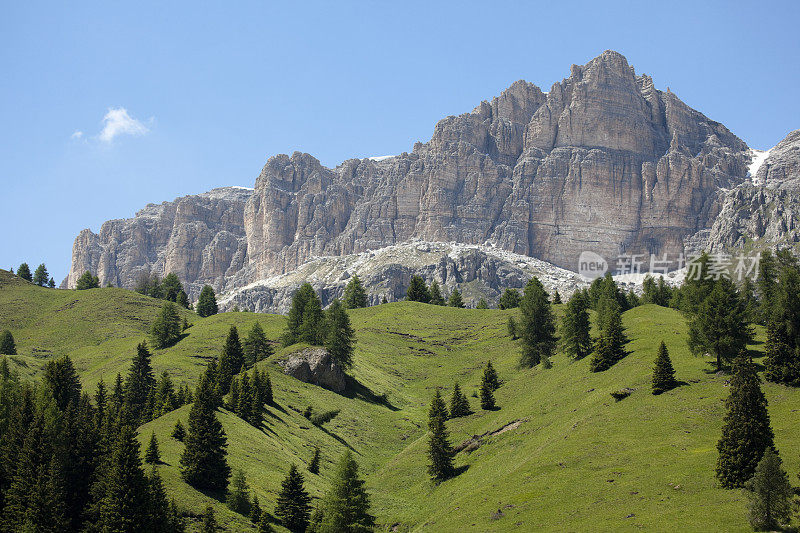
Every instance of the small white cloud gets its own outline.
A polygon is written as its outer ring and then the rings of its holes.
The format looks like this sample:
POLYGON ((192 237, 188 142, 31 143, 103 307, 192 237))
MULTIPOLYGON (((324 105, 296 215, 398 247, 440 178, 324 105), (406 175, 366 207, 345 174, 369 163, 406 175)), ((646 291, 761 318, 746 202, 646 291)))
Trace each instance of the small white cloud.
POLYGON ((110 108, 103 119, 104 126, 98 137, 100 141, 107 143, 111 143, 115 137, 122 135, 140 136, 149 132, 148 128, 138 120, 130 116, 125 108, 119 107, 115 108, 110 108))
POLYGON ((79 130, 75 130, 71 136, 71 139, 81 139, 83 136, 83 132, 79 130))

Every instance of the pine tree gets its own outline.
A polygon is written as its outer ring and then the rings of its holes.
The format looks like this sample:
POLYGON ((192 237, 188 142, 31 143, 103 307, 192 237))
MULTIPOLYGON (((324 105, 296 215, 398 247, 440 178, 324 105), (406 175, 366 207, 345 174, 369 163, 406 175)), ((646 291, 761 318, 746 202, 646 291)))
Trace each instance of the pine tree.
POLYGON ((153 412, 147 410, 148 400, 153 396, 156 384, 151 364, 151 355, 144 342, 137 345, 137 354, 132 363, 124 388, 125 404, 132 421, 137 424, 148 421, 153 412))
POLYGON ((155 349, 162 349, 170 346, 176 343, 180 338, 182 332, 180 319, 177 309, 173 303, 169 302, 164 304, 150 329, 150 337, 152 344, 155 349))
POLYGON ((167 371, 163 371, 159 378, 155 388, 154 399, 154 408, 152 417, 156 418, 168 413, 183 404, 178 402, 172 381, 167 371))
POLYGON ((602 298, 598 306, 598 325, 600 330, 599 337, 595 340, 593 356, 590 362, 590 371, 595 372, 605 371, 627 355, 624 349, 624 345, 627 341, 622 324, 620 308, 616 299, 602 298))
POLYGON ((218 307, 214 291, 212 287, 206 284, 202 289, 199 296, 196 311, 199 316, 203 317, 207 317, 218 313, 218 307))
POLYGON ((515 289, 505 289, 498 303, 499 309, 510 309, 518 307, 521 299, 519 292, 515 289))
POLYGON ((716 281, 707 298, 698 306, 696 314, 691 318, 689 325, 689 347, 694 354, 709 353, 715 357, 718 372, 722 370, 724 363, 732 361, 734 357, 741 352, 752 339, 753 333, 747 322, 747 312, 737 292, 735 285, 729 280, 723 277, 716 281))
POLYGON ((409 301, 416 301, 425 303, 429 303, 431 299, 431 294, 422 277, 415 275, 412 277, 406 294, 409 301))
POLYGON ((563 304, 561 296, 558 290, 557 289, 554 293, 553 298, 553 303, 556 304, 563 304))
POLYGON ((777 291, 778 267, 775 259, 770 250, 766 250, 761 252, 759 263, 759 273, 756 284, 760 295, 760 317, 762 323, 767 323, 771 317, 774 302, 774 298, 777 291))
POLYGON ((460 308, 464 308, 464 303, 460 291, 456 288, 454 288, 448 300, 448 306, 453 307, 460 308))
POLYGON ((759 462, 768 448, 774 449, 774 438, 767 407, 767 401, 760 387, 760 382, 755 366, 743 352, 734 362, 729 396, 726 401, 726 413, 721 437, 717 445, 719 454, 716 469, 717 477, 724 488, 735 488, 743 486, 753 475, 759 462))
POLYGON ((249 516, 251 509, 251 503, 249 493, 249 489, 244 472, 239 469, 234 474, 229 490, 226 501, 229 508, 233 511, 242 515, 249 516))
POLYGON ((103 380, 102 376, 97 384, 96 391, 94 397, 95 404, 97 411, 97 420, 101 421, 104 417, 104 413, 107 406, 109 400, 108 395, 107 389, 103 380))
POLYGON ((189 309, 191 305, 187 294, 185 290, 181 289, 178 294, 176 298, 176 304, 185 309, 189 309))
POLYGON ((105 531, 120 531, 131 532, 145 529, 148 524, 148 481, 143 471, 139 451, 139 444, 136 439, 134 430, 128 424, 123 424, 112 450, 107 475, 103 481, 103 496, 100 502, 100 530, 105 531))
POLYGON ((491 362, 492 361, 488 361, 483 373, 482 382, 484 382, 488 385, 489 389, 493 392, 499 388, 501 384, 497 374, 491 362))
POLYGON ((783 525, 788 525, 791 519, 793 490, 786 473, 781 466, 781 459, 771 448, 767 448, 757 466, 753 478, 747 483, 748 493, 750 499, 749 520, 755 531, 780 531, 783 525))
POLYGON ((293 294, 292 303, 287 318, 287 328, 282 338, 282 342, 285 347, 300 341, 301 332, 300 331, 303 321, 303 317, 306 305, 311 298, 316 296, 314 289, 309 283, 305 283, 293 294))
POLYGON ((181 527, 176 527, 175 520, 161 477, 158 473, 156 465, 153 464, 147 479, 148 483, 148 521, 145 531, 156 532, 172 532, 181 527))
POLYGON ((766 357, 764 361, 765 369, 765 377, 768 381, 793 386, 800 386, 800 272, 797 267, 791 265, 783 268, 779 276, 780 282, 772 291, 772 307, 767 323, 767 341, 765 347, 766 357))
POLYGON ((311 499, 304 487, 304 478, 293 463, 290 467, 288 475, 283 481, 276 503, 275 514, 281 521, 282 525, 294 533, 300 533, 305 531, 309 523, 311 499))
POLYGON ((258 533, 273 533, 274 529, 270 523, 268 513, 262 513, 261 519, 258 525, 258 533))
POLYGON ((149 464, 156 464, 160 463, 160 456, 157 439, 154 433, 152 433, 145 455, 145 462, 149 464))
POLYGON ((262 511, 259 500, 255 492, 250 503, 250 512, 249 517, 251 522, 255 524, 259 524, 261 520, 262 515, 262 511))
POLYGON ((274 352, 272 347, 269 343, 259 322, 255 322, 244 341, 243 348, 246 365, 250 367, 263 360, 271 356, 274 352))
POLYGON ((429 410, 429 424, 428 455, 429 459, 428 472, 432 479, 436 481, 442 481, 451 477, 454 473, 453 462, 454 453, 449 441, 449 436, 446 427, 446 409, 437 390, 429 410), (444 416, 440 413, 444 409, 444 416), (441 407, 437 404, 441 403, 441 407))
POLYGON ((348 283, 344 291, 343 302, 346 309, 351 309, 367 307, 368 303, 366 293, 358 276, 354 274, 348 283))
POLYGON ((216 406, 216 398, 211 385, 206 378, 202 378, 189 415, 188 430, 185 440, 185 449, 180 459, 182 475, 185 481, 196 488, 202 489, 223 490, 227 488, 230 469, 227 463, 226 454, 227 439, 221 424, 217 418, 215 410, 216 406))
POLYGON ((347 312, 341 304, 338 299, 334 299, 327 313, 327 335, 325 343, 325 347, 333 360, 346 370, 352 366, 352 356, 354 348, 355 338, 355 333, 351 325, 347 312))
POLYGON ((486 299, 482 297, 482 299, 481 297, 476 305, 476 309, 489 309, 489 305, 486 299))
POLYGON ((571 297, 568 302, 562 319, 561 328, 561 343, 566 354, 575 359, 581 359, 587 356, 591 352, 592 344, 590 333, 590 321, 588 311, 588 304, 582 292, 576 291, 571 297))
POLYGON ((320 345, 324 343, 324 325, 325 320, 321 302, 316 292, 312 290, 304 306, 302 316, 302 321, 299 328, 299 340, 314 345, 320 345))
POLYGON ((213 508, 210 504, 207 505, 203 515, 203 518, 201 530, 202 533, 215 533, 218 529, 213 508))
POLYGON ((517 321, 515 320, 513 316, 509 316, 507 323, 507 329, 510 336, 512 340, 516 340, 519 338, 518 327, 517 321))
POLYGON ((41 263, 36 269, 33 276, 32 281, 35 284, 39 286, 44 286, 47 284, 49 277, 45 264, 41 263))
POLYGON ((17 276, 23 280, 31 282, 32 280, 32 276, 29 267, 27 263, 21 263, 17 270, 17 276))
POLYGON ((456 418, 468 415, 471 412, 468 400, 461 390, 457 381, 454 386, 450 404, 450 418, 456 418))
POLYGON ((4 330, 0 336, 0 354, 9 355, 17 355, 16 345, 12 333, 8 330, 4 330))
POLYGON ((652 394, 657 395, 672 389, 677 385, 675 374, 669 355, 667 348, 663 340, 659 347, 658 354, 655 363, 652 380, 652 394))
POLYGON ((186 434, 185 429, 180 419, 178 419, 172 431, 171 436, 180 442, 184 441, 186 434))
POLYGON ((703 252, 689 267, 687 275, 681 288, 677 290, 674 296, 674 305, 682 311, 691 314, 697 313, 702 303, 710 294, 714 288, 715 284, 714 276, 709 275, 709 265, 710 259, 707 253, 703 252))
POLYGON ((81 394, 81 386, 79 377, 69 356, 65 355, 54 361, 49 361, 45 368, 44 377, 44 381, 50 390, 58 408, 63 412, 71 402, 77 405, 81 394))
POLYGON ((445 302, 441 293, 440 287, 437 281, 433 280, 430 286, 430 303, 434 305, 444 306, 445 302))
POLYGON ((319 474, 320 460, 320 452, 319 447, 315 447, 313 456, 308 466, 308 471, 313 474, 319 474))
POLYGON ((164 299, 173 302, 177 302, 179 294, 184 291, 183 285, 176 274, 169 272, 164 278, 161 283, 161 289, 164 299))
POLYGON ((224 345, 219 359, 218 378, 219 393, 224 396, 230 390, 231 382, 234 376, 241 372, 244 365, 245 357, 236 326, 231 326, 224 345))
POLYGON ((51 276, 47 284, 47 286, 50 288, 55 288, 56 284, 54 278, 52 277, 51 276))
POLYGON ((375 518, 369 514, 369 497, 365 489, 363 480, 358 477, 358 466, 348 449, 337 464, 330 487, 321 501, 319 509, 320 513, 315 529, 319 533, 359 533, 372 531, 375 525, 375 518))
POLYGON ((76 290, 84 290, 96 288, 100 287, 99 279, 90 272, 86 271, 76 282, 76 290))
POLYGON ((526 286, 520 306, 522 313, 521 323, 519 329, 522 342, 522 350, 521 365, 530 368, 542 362, 547 363, 555 351, 556 346, 555 325, 555 319, 545 289, 537 278, 533 277, 526 286))
POLYGON ((491 386, 484 376, 480 388, 480 398, 481 408, 485 410, 494 410, 496 407, 495 398, 494 400, 493 390, 491 386))

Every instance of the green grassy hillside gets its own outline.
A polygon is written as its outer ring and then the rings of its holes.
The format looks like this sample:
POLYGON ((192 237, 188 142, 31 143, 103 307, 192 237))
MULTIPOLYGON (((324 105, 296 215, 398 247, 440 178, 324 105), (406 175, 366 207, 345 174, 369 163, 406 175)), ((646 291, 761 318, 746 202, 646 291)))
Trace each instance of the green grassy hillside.
MULTIPOLYGON (((451 309, 404 301, 350 312, 358 340, 352 374, 360 385, 346 397, 284 376, 276 362, 287 355, 284 349, 260 365, 271 373, 277 407, 271 407, 263 428, 255 429, 224 410, 218 414, 228 435, 230 465, 244 470, 264 509, 271 512, 280 483, 292 461, 301 466, 313 497, 325 490, 332 463, 348 447, 361 466, 381 529, 399 531, 663 530, 748 531, 745 493, 718 489, 714 476, 715 445, 720 433, 728 377, 710 372, 709 362, 688 353, 685 320, 674 310, 646 305, 624 313, 631 355, 604 373, 591 374, 586 360, 574 362, 558 354, 551 369, 518 370, 518 346, 506 334, 506 320, 517 311, 451 309), (437 486, 426 475, 426 440, 427 406, 436 387, 444 387, 445 398, 458 379, 476 413, 447 423, 455 445, 475 436, 477 450, 460 452, 455 460, 462 473, 437 486), (658 397, 650 393, 649 383, 657 346, 665 340, 682 386, 658 397), (475 396, 483 365, 491 359, 504 383, 496 393, 499 411, 482 411, 475 396), (300 413, 309 404, 318 410, 341 409, 340 415, 320 429, 309 423, 300 413), (320 477, 304 471, 315 444, 321 447, 323 459, 320 477), (630 397, 616 403, 608 393, 625 386, 634 389, 630 397)), ((38 288, 0 272, 0 329, 12 329, 21 355, 13 360, 30 376, 52 355, 71 354, 89 389, 103 376, 107 382, 126 367, 162 302, 119 289, 64 291, 38 288)), ((187 311, 192 326, 177 346, 154 352, 155 370, 169 369, 177 381, 194 382, 208 359, 216 355, 231 324, 245 331, 258 319, 272 340, 284 327, 284 317, 246 313, 226 313, 203 319, 187 311)), ((168 436, 177 418, 187 421, 188 405, 141 427, 140 438, 144 444, 155 431, 161 445, 164 483, 183 509, 199 513, 209 501, 230 531, 247 531, 251 525, 212 497, 193 490, 179 476, 179 458, 183 445, 168 436)), ((800 401, 800 391, 764 383, 779 451, 794 484, 800 465, 800 434, 796 431, 800 401)))

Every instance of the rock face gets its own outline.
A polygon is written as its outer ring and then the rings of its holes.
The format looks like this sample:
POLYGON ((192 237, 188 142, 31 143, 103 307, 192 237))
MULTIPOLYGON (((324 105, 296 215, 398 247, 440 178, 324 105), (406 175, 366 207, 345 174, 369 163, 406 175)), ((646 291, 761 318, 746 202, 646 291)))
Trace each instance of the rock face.
POLYGON ((284 365, 284 372, 304 382, 314 384, 338 393, 344 392, 346 388, 346 376, 341 367, 335 362, 325 348, 308 348, 300 352, 291 355, 284 365))
MULTIPOLYGON (((139 271, 176 272, 195 293, 204 282, 225 293, 285 276, 318 259, 356 256, 375 250, 418 241, 485 246, 543 260, 573 271, 583 250, 595 251, 612 262, 619 253, 680 254, 685 240, 710 227, 722 207, 725 191, 746 182, 752 154, 746 145, 724 127, 685 105, 673 93, 658 91, 649 75, 637 75, 621 54, 607 51, 583 66, 573 66, 569 77, 553 85, 547 94, 528 82, 517 81, 500 95, 463 115, 447 117, 437 124, 430 142, 415 144, 411 152, 379 160, 353 158, 330 170, 309 154, 278 155, 269 159, 257 179, 253 193, 224 189, 147 208, 131 220, 106 222, 99 235, 84 230, 75 241, 72 270, 64 285, 71 288, 84 270, 96 271, 102 281, 131 287, 139 271)), ((447 268, 463 277, 469 267, 443 267, 436 262, 420 267, 399 262, 397 269, 384 268, 381 275, 392 277, 367 289, 398 296, 413 268, 443 278, 447 268)), ((286 298, 280 286, 261 283, 262 309, 281 309, 286 298)), ((791 165, 763 167, 767 182, 791 165)), ((493 286, 484 274, 474 278, 493 286)))

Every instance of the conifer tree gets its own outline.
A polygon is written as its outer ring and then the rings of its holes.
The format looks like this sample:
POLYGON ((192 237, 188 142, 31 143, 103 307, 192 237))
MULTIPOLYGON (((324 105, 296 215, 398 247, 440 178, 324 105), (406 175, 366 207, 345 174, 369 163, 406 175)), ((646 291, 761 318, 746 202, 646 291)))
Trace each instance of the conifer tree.
POLYGON ((709 296, 715 285, 715 281, 713 276, 709 275, 709 265, 710 259, 707 253, 703 252, 689 267, 686 277, 682 286, 676 292, 674 296, 674 306, 684 312, 691 314, 697 313, 698 309, 705 299, 709 296))
POLYGON ((294 533, 300 533, 305 531, 309 523, 311 499, 304 487, 304 478, 293 463, 290 467, 287 477, 283 481, 276 503, 275 514, 281 521, 282 525, 294 533))
POLYGON ((234 475, 228 493, 226 502, 229 508, 233 511, 242 515, 249 516, 251 509, 251 504, 249 492, 249 487, 247 483, 245 473, 239 468, 234 475))
POLYGON ((270 523, 268 513, 262 513, 261 519, 258 525, 258 533, 273 533, 274 529, 270 523))
POLYGON ((734 362, 729 395, 726 401, 726 413, 721 437, 717 445, 718 455, 716 470, 717 477, 724 488, 735 488, 743 486, 753 475, 759 462, 768 448, 774 449, 774 438, 767 407, 767 401, 760 387, 760 382, 755 366, 743 352, 734 362))
POLYGON ((481 408, 485 410, 494 410, 496 406, 495 399, 494 400, 493 390, 491 386, 484 376, 480 388, 480 398, 481 408))
POLYGON ((176 274, 169 272, 164 278, 161 283, 161 289, 164 299, 173 302, 177 302, 179 294, 184 291, 183 285, 176 274))
POLYGON ((325 319, 321 302, 317 294, 312 290, 303 308, 302 321, 299 328, 299 340, 314 345, 320 345, 324 343, 324 325, 325 319))
POLYGON ((186 434, 185 429, 180 419, 178 419, 172 431, 171 436, 180 442, 184 441, 186 434))
POLYGON ((716 358, 717 371, 722 371, 724 363, 732 361, 746 346, 752 339, 753 333, 747 322, 747 312, 737 292, 735 285, 726 278, 722 277, 714 283, 713 288, 705 299, 699 305, 689 324, 689 347, 694 354, 709 353, 716 358))
POLYGON ((203 519, 201 529, 201 533, 215 533, 218 528, 216 521, 214 512, 213 508, 210 504, 206 506, 203 516, 203 519))
POLYGON ((175 531, 180 530, 180 524, 177 524, 176 517, 173 513, 161 478, 154 463, 147 478, 148 484, 148 521, 145 531, 160 532, 175 531))
POLYGON ((457 288, 454 288, 449 297, 448 302, 448 306, 453 307, 460 308, 464 308, 464 304, 461 293, 457 288))
POLYGON ((667 348, 664 342, 662 341, 659 348, 654 368, 652 382, 652 394, 657 395, 672 389, 677 385, 675 374, 669 355, 667 348))
POLYGON ((32 276, 28 264, 23 262, 17 269, 17 276, 23 280, 31 282, 32 280, 32 276))
POLYGON ((180 319, 177 309, 173 303, 167 302, 162 307, 158 315, 150 328, 150 337, 153 348, 160 349, 168 347, 176 343, 180 338, 182 332, 180 319))
POLYGON ((12 333, 8 330, 4 330, 0 336, 0 354, 7 355, 17 355, 16 345, 12 333))
POLYGON ((547 363, 554 352, 556 347, 555 320, 546 291, 538 278, 533 277, 526 286, 520 306, 521 310, 521 321, 519 331, 522 342, 522 350, 521 365, 529 368, 535 366, 541 362, 547 363))
POLYGON ((457 381, 454 386, 450 404, 450 418, 456 418, 468 415, 471 412, 468 400, 461 390, 457 381))
POLYGON ((214 291, 212 287, 206 284, 202 289, 199 296, 196 311, 199 316, 203 317, 207 317, 218 313, 218 307, 214 291))
POLYGON ((181 289, 178 294, 176 298, 176 304, 183 308, 189 309, 191 305, 187 294, 185 290, 181 289))
POLYGON ((35 284, 39 286, 44 286, 47 284, 49 277, 47 270, 44 264, 42 262, 36 269, 33 276, 32 281, 35 284))
POLYGON ((476 309, 489 309, 489 305, 486 299, 482 297, 482 299, 481 297, 476 305, 476 309))
POLYGON ((343 305, 348 309, 362 308, 368 306, 367 296, 362 284, 358 276, 355 273, 348 283, 345 288, 343 299, 343 305))
POLYGON ((433 280, 430 286, 430 303, 434 305, 444 306, 445 302, 441 293, 440 287, 437 281, 433 280))
POLYGON ((49 282, 48 280, 47 286, 50 288, 55 288, 56 285, 53 277, 50 277, 49 282))
POLYGON ((158 464, 160 461, 160 456, 157 439, 154 433, 152 433, 145 455, 145 462, 149 464, 158 464))
POLYGON ((510 309, 518 307, 521 299, 519 292, 515 289, 505 289, 498 303, 499 309, 510 309))
POLYGON ((158 380, 155 388, 154 399, 154 404, 153 419, 161 416, 179 407, 182 403, 179 404, 172 381, 167 371, 163 371, 158 380))
POLYGON ((775 297, 777 289, 778 267, 776 260, 770 250, 763 250, 759 260, 759 274, 756 282, 757 288, 760 294, 760 314, 761 322, 766 324, 771 317, 775 297))
POLYGON ((282 342, 285 347, 300 341, 301 333, 300 329, 302 325, 304 313, 306 305, 311 298, 316 296, 314 289, 309 283, 305 283, 293 294, 292 303, 287 318, 287 328, 282 338, 282 342))
POLYGON ((308 471, 313 474, 319 474, 320 460, 320 452, 319 447, 315 447, 313 456, 308 466, 308 471))
POLYGON ((779 276, 780 282, 772 291, 772 307, 767 323, 767 341, 765 347, 766 357, 764 361, 765 369, 765 378, 769 381, 792 386, 800 386, 800 270, 792 264, 783 268, 779 276))
POLYGON ((753 478, 747 483, 748 493, 750 501, 749 512, 749 521, 755 531, 778 531, 791 520, 793 489, 786 474, 781 465, 781 459, 771 448, 767 448, 764 453, 755 470, 753 478))
POLYGON ((259 322, 256 322, 248 333, 243 343, 243 350, 247 367, 251 367, 257 363, 271 356, 274 352, 272 347, 269 343, 259 322))
POLYGON ((442 481, 451 477, 454 473, 453 462, 454 453, 449 441, 449 436, 446 427, 446 409, 437 390, 429 410, 429 424, 428 455, 429 461, 428 472, 432 479, 436 481, 442 481), (444 410, 444 415, 440 414, 444 410), (441 407, 437 404, 441 403, 441 407))
POLYGON ((581 359, 587 356, 591 352, 592 344, 590 333, 590 321, 588 311, 588 304, 582 292, 576 291, 571 297, 568 302, 562 319, 561 328, 561 343, 566 354, 575 359, 581 359))
POLYGON ((215 410, 217 400, 211 384, 207 379, 202 378, 193 404, 189 414, 188 431, 185 439, 185 449, 180 459, 182 475, 185 481, 196 488, 223 490, 227 488, 230 469, 227 463, 226 454, 227 439, 221 424, 217 418, 215 410))
POLYGON ((386 295, 383 295, 382 299, 381 304, 386 304, 388 303, 388 299, 387 299, 386 295))
POLYGON ((429 303, 431 299, 431 295, 429 290, 422 277, 414 274, 411 279, 406 295, 408 301, 416 301, 424 303, 429 303))
POLYGON ((151 364, 151 355, 144 342, 137 345, 137 353, 133 361, 124 387, 125 405, 132 420, 136 425, 148 421, 152 413, 147 410, 148 400, 154 393, 156 383, 151 364))
POLYGON ((556 304, 563 304, 561 296, 558 290, 555 290, 553 297, 553 303, 556 304))
POLYGON ((97 420, 102 421, 106 407, 109 401, 107 389, 104 382, 102 376, 97 384, 96 391, 94 396, 95 406, 97 410, 97 420))
POLYGON ((123 379, 120 373, 118 373, 115 379, 114 385, 112 390, 111 399, 116 406, 121 407, 124 402, 125 396, 125 387, 123 383, 123 379))
POLYGON ((252 523, 259 524, 262 516, 262 512, 259 500, 255 492, 250 503, 250 512, 249 517, 252 523))
POLYGON ((482 381, 486 383, 491 391, 493 392, 499 388, 501 384, 496 371, 492 365, 491 361, 488 361, 483 374, 482 381))
POLYGON ((67 406, 72 402, 77 405, 81 394, 81 386, 79 377, 69 356, 65 355, 54 361, 49 361, 45 367, 44 380, 51 392, 58 408, 62 411, 66 410, 67 406))
POLYGON ((220 356, 219 361, 218 377, 221 389, 221 394, 225 394, 228 392, 232 378, 241 371, 244 365, 245 357, 236 326, 231 326, 220 356))
POLYGON ((100 530, 105 531, 137 531, 147 528, 149 515, 148 501, 149 483, 143 471, 139 451, 139 444, 135 437, 135 432, 129 425, 123 424, 112 450, 107 475, 103 481, 103 496, 100 502, 100 530))
POLYGON ((605 371, 626 356, 624 345, 627 341, 622 324, 620 306, 615 299, 604 297, 598 305, 598 325, 600 330, 599 337, 595 340, 593 356, 590 362, 590 371, 595 372, 605 371))
POLYGON ((369 514, 369 497, 365 489, 363 480, 358 477, 358 466, 348 449, 337 464, 330 487, 321 501, 319 509, 319 516, 315 525, 315 531, 319 533, 360 533, 373 530, 375 523, 375 518, 369 514))
POLYGON ((507 323, 507 329, 510 336, 512 340, 516 340, 519 338, 518 327, 517 321, 515 320, 513 316, 509 316, 507 323))
POLYGON ((327 333, 325 346, 332 359, 340 365, 345 370, 349 369, 352 365, 352 356, 354 348, 355 338, 355 333, 351 325, 349 317, 346 311, 338 299, 334 299, 327 313, 327 333))
POLYGON ((93 276, 91 272, 87 271, 76 281, 76 290, 84 290, 96 288, 100 287, 99 277, 93 276))

